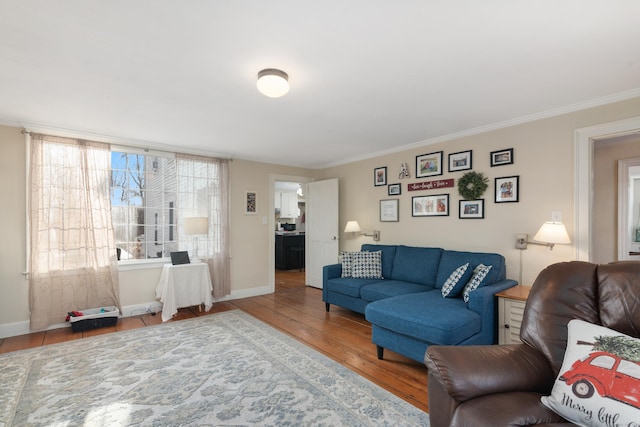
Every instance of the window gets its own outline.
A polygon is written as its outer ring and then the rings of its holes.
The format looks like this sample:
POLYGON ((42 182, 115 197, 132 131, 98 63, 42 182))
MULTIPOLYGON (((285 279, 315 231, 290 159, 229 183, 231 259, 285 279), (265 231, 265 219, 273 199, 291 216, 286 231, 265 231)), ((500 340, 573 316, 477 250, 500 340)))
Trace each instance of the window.
POLYGON ((140 260, 166 258, 172 251, 187 250, 201 257, 207 257, 223 251, 223 241, 221 229, 226 228, 227 206, 223 199, 227 193, 223 171, 228 163, 209 158, 177 154, 173 157, 145 154, 122 149, 111 152, 111 173, 110 192, 114 233, 120 260, 140 260), (191 236, 184 233, 184 217, 209 217, 209 235, 191 236))
POLYGON ((174 239, 173 230, 175 218, 173 214, 173 207, 177 198, 176 159, 119 151, 111 151, 111 180, 110 184, 113 224, 116 244, 119 251, 120 260, 161 258, 168 257, 170 252, 178 250, 178 242, 174 239))

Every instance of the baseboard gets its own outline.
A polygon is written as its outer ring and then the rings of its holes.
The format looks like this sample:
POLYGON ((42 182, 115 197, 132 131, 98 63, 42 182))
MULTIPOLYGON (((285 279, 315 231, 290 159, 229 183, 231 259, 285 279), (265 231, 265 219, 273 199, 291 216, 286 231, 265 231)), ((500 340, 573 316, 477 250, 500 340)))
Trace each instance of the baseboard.
MULTIPOLYGON (((10 337, 22 335, 54 329, 69 327, 69 323, 63 323, 52 325, 45 329, 37 330, 30 330, 29 325, 29 320, 25 321, 0 324, 0 339, 10 337)), ((153 312, 158 313, 162 311, 162 304, 158 301, 149 302, 125 306, 122 307, 121 317, 128 317, 140 315, 147 313, 147 308, 153 312)), ((214 303, 263 295, 268 294, 273 292, 268 285, 260 287, 236 291, 232 291, 231 294, 219 299, 214 299, 214 303)))

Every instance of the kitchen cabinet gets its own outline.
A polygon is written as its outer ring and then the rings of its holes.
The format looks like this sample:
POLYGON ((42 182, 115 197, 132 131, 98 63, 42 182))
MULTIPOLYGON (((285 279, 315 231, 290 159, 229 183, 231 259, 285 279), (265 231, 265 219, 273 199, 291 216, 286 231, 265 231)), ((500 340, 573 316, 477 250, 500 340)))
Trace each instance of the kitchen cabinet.
POLYGON ((275 234, 275 267, 281 270, 300 269, 304 269, 304 261, 305 239, 304 234, 296 233, 275 234))
MULTIPOLYGON (((280 218, 298 218, 299 214, 298 203, 298 197, 297 193, 293 192, 280 192, 280 218)), ((277 194, 279 192, 276 192, 276 207, 278 206, 277 199, 278 199, 277 194)))

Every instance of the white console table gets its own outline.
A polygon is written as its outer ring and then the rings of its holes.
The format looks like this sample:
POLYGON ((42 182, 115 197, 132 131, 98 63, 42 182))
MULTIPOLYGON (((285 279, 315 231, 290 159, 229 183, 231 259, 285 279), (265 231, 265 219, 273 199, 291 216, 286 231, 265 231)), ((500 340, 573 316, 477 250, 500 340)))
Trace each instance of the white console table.
POLYGON ((206 312, 212 307, 212 287, 208 265, 205 263, 194 263, 180 265, 164 264, 160 279, 156 289, 156 297, 163 303, 162 318, 163 322, 169 320, 177 313, 178 308, 187 307, 204 304, 206 312))

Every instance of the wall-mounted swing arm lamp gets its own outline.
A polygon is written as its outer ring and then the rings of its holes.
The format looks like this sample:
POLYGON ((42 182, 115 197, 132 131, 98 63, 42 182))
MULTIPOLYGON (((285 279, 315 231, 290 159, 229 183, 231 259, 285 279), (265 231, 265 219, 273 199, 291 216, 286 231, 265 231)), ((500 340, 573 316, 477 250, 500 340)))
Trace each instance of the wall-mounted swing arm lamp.
POLYGON ((571 242, 565 226, 562 222, 546 221, 534 236, 532 241, 528 241, 528 234, 522 234, 516 235, 516 249, 526 250, 528 244, 533 244, 537 245, 548 246, 551 251, 556 244, 570 244, 571 242))
POLYGON ((380 240, 380 230, 373 230, 372 234, 367 234, 361 231, 361 229, 357 221, 348 221, 343 232, 347 233, 351 233, 354 238, 359 235, 365 235, 363 236, 373 237, 374 242, 380 240))

